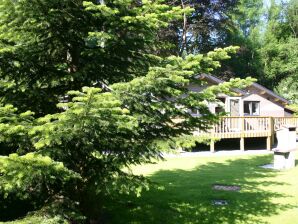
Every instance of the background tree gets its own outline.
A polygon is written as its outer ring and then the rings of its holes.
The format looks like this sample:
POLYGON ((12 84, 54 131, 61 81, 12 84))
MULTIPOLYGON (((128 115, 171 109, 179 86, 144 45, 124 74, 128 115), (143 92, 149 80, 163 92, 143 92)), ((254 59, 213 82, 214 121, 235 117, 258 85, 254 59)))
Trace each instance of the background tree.
POLYGON ((159 38, 163 40, 167 40, 172 47, 161 52, 169 52, 170 54, 181 55, 205 53, 217 47, 224 47, 232 45, 240 46, 238 53, 233 59, 226 62, 214 73, 222 78, 227 79, 234 77, 245 77, 249 76, 260 77, 262 72, 261 67, 259 49, 261 45, 262 17, 264 13, 263 0, 239 0, 223 1, 219 0, 213 1, 205 0, 207 1, 166 1, 170 5, 179 5, 183 7, 191 6, 194 10, 190 15, 184 14, 183 20, 173 22, 166 29, 162 29, 159 33, 159 38))
POLYGON ((181 6, 182 8, 189 7, 193 8, 193 12, 190 14, 184 14, 182 20, 171 22, 169 26, 159 32, 159 38, 162 40, 167 40, 172 48, 165 51, 175 55, 183 55, 201 53, 205 53, 217 47, 222 47, 229 29, 232 29, 233 25, 229 14, 237 4, 237 1, 233 0, 217 0, 213 1, 207 0, 200 1, 196 0, 183 0, 179 1, 165 1, 169 5, 181 6))
POLYGON ((298 93, 297 85, 295 84, 298 79, 298 52, 297 48, 298 40, 296 34, 297 28, 296 23, 298 16, 297 15, 298 6, 296 1, 291 1, 286 4, 277 4, 272 0, 269 12, 268 23, 264 37, 264 44, 261 49, 262 60, 264 67, 264 77, 262 81, 270 88, 274 89, 286 98, 294 102, 297 102, 297 91, 298 93))
POLYGON ((239 0, 237 4, 229 14, 231 18, 231 22, 233 25, 233 29, 227 30, 227 35, 223 46, 233 45, 240 46, 240 48, 235 57, 228 61, 224 62, 222 67, 217 71, 217 74, 225 78, 236 77, 245 77, 250 76, 255 77, 259 79, 262 75, 262 71, 261 58, 259 51, 262 44, 261 33, 263 25, 262 18, 264 14, 263 0, 239 0))

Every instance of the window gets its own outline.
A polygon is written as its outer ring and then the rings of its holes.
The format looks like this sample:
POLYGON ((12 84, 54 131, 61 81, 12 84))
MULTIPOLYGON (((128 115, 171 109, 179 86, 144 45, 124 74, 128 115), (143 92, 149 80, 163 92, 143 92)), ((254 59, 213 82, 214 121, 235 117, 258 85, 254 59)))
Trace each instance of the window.
POLYGON ((260 115, 260 102, 258 101, 244 101, 244 115, 247 115, 256 116, 260 115))
POLYGON ((230 99, 230 115, 233 116, 240 116, 240 99, 236 99, 236 98, 234 99, 230 99))
POLYGON ((216 106, 215 109, 215 114, 219 114, 225 112, 224 108, 220 106, 216 106))
POLYGON ((190 109, 189 111, 192 116, 200 116, 200 113, 198 109, 190 109))

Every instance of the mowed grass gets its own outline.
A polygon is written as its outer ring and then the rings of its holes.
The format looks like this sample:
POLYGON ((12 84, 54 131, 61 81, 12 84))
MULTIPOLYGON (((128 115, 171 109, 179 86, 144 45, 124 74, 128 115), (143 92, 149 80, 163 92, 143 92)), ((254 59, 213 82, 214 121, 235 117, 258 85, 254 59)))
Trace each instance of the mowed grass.
POLYGON ((142 174, 150 178, 157 185, 148 191, 142 193, 142 196, 138 198, 133 196, 122 196, 111 201, 110 205, 106 207, 106 222, 114 224, 129 223, 140 224, 138 223, 162 224, 225 223, 231 224, 236 223, 254 223, 252 224, 264 223, 293 224, 298 223, 298 167, 285 171, 276 171, 258 167, 264 164, 272 163, 273 155, 260 155, 258 156, 242 156, 173 158, 154 164, 141 166, 134 168, 135 173, 142 174), (215 190, 211 189, 214 184, 235 185, 242 187, 239 192, 232 192, 215 190), (225 206, 215 206, 211 204, 213 199, 219 199, 228 200, 229 205, 225 206))

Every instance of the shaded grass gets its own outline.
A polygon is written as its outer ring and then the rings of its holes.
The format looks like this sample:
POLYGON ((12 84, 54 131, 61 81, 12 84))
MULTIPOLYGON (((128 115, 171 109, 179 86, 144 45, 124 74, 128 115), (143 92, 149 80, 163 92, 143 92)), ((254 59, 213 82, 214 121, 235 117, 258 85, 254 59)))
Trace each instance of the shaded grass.
POLYGON ((291 170, 282 172, 261 168, 258 166, 272 162, 273 155, 257 156, 212 157, 208 158, 197 157, 189 158, 172 158, 154 165, 139 166, 134 169, 136 173, 147 175, 151 181, 158 183, 158 187, 143 193, 141 197, 127 196, 122 196, 110 202, 106 209, 108 223, 116 224, 125 223, 160 223, 164 224, 187 223, 200 223, 204 224, 211 223, 278 223, 289 224, 296 223, 298 212, 298 167, 291 170), (239 192, 232 192, 213 190, 211 186, 214 184, 237 185, 242 187, 239 192), (211 204, 213 199, 221 199, 228 200, 229 206, 215 206, 211 204))

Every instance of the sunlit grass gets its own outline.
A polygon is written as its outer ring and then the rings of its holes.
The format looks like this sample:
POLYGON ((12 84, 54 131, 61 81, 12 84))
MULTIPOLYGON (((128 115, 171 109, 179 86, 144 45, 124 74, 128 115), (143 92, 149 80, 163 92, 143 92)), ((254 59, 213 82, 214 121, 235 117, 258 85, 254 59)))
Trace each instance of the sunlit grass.
POLYGON ((140 198, 129 196, 125 196, 118 198, 109 205, 106 209, 108 223, 161 223, 163 224, 190 223, 274 223, 292 224, 297 222, 298 218, 298 167, 287 171, 280 171, 270 170, 259 167, 260 165, 271 163, 273 159, 273 155, 262 155, 258 156, 242 156, 177 158, 171 158, 166 161, 155 164, 139 166, 134 168, 135 173, 145 175, 149 177, 151 181, 158 183, 159 187, 151 188, 148 192, 144 192, 140 198), (241 186, 241 190, 238 192, 219 191, 211 189, 213 184, 228 184, 241 186), (229 206, 215 206, 211 203, 213 199, 221 199, 228 200, 229 206))

